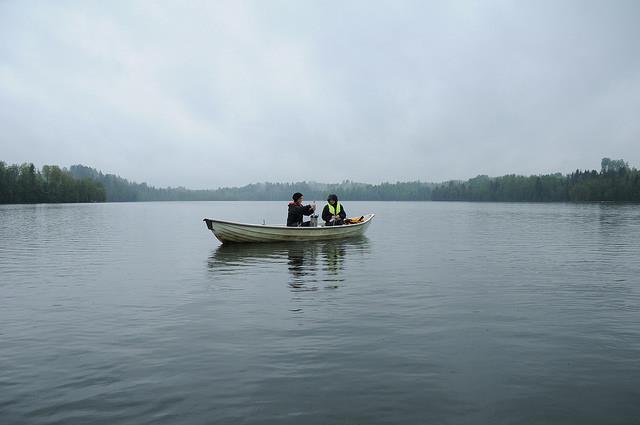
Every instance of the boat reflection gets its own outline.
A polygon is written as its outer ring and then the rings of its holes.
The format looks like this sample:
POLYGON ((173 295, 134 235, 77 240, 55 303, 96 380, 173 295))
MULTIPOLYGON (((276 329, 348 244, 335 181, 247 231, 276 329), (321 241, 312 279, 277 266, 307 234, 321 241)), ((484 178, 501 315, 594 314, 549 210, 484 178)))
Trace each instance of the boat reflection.
POLYGON ((267 273, 277 273, 285 268, 288 272, 288 286, 295 291, 311 291, 316 290, 320 287, 338 287, 344 281, 343 272, 347 257, 369 252, 369 240, 364 237, 338 241, 298 242, 294 243, 260 244, 224 244, 219 246, 208 259, 208 265, 209 271, 221 276, 262 274, 267 273))

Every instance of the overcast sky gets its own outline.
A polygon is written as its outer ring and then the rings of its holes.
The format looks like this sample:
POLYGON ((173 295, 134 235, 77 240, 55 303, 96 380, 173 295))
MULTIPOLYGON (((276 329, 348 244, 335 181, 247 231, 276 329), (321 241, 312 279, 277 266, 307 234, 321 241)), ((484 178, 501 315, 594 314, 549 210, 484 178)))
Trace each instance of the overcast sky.
POLYGON ((0 160, 10 163, 58 164, 64 166, 80 163, 149 184, 209 188, 263 181, 341 181, 345 179, 372 183, 401 180, 443 181, 485 174, 568 172, 577 168, 598 168, 602 156, 623 158, 640 168, 640 1, 293 1, 40 1, 0 0, 0 160))

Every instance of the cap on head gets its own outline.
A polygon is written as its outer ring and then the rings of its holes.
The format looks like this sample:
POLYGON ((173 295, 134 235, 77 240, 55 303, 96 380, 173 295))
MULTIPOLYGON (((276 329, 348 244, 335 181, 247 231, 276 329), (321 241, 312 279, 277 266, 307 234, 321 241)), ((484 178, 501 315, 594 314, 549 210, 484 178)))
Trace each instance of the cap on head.
POLYGON ((338 198, 336 194, 330 194, 327 199, 328 202, 332 200, 335 202, 338 202, 338 198))
POLYGON ((304 195, 301 193, 297 192, 293 194, 292 198, 294 202, 298 202, 298 200, 304 195))

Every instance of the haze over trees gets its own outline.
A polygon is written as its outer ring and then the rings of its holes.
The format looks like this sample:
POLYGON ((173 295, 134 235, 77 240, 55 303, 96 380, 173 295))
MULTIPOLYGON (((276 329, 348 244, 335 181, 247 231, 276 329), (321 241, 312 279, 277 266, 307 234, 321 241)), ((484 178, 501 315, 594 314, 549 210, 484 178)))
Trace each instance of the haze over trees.
POLYGON ((453 181, 437 184, 416 181, 412 182, 380 183, 376 185, 346 181, 334 184, 311 182, 285 183, 255 183, 240 187, 220 188, 212 190, 190 190, 183 187, 158 188, 142 183, 131 182, 114 174, 105 174, 93 168, 81 165, 73 165, 68 170, 54 165, 45 165, 40 172, 33 164, 8 165, 0 161, 0 203, 117 202, 162 201, 289 201, 292 193, 299 191, 304 193, 307 200, 323 201, 329 193, 337 193, 342 200, 383 201, 430 201, 540 202, 599 201, 628 202, 640 202, 640 172, 621 159, 602 158, 600 171, 592 170, 577 170, 569 175, 555 174, 531 176, 509 175, 494 177, 483 175, 464 181, 453 181))
POLYGON ((307 200, 324 200, 329 193, 339 193, 341 199, 358 200, 403 201, 414 200, 425 201, 430 200, 433 184, 420 182, 408 182, 386 183, 375 185, 347 181, 337 184, 329 184, 313 182, 283 183, 255 183, 240 187, 220 188, 213 190, 190 190, 183 187, 171 188, 158 188, 142 183, 136 183, 112 174, 104 174, 92 168, 80 165, 74 165, 70 167, 70 171, 76 178, 91 178, 103 184, 107 193, 107 201, 111 202, 130 201, 245 201, 249 200, 266 201, 281 201, 290 200, 293 193, 298 191, 304 193, 307 200))

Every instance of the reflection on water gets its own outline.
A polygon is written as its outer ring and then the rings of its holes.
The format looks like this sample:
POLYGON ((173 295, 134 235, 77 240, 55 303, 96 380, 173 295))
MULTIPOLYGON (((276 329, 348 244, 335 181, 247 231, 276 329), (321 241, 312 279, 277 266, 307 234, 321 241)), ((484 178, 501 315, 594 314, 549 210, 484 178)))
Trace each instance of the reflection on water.
POLYGON ((281 268, 287 268, 289 277, 288 284, 293 291, 311 291, 316 290, 320 287, 337 288, 344 281, 343 270, 350 256, 360 256, 369 252, 369 239, 363 237, 339 241, 299 242, 295 243, 255 244, 236 244, 220 245, 208 259, 209 272, 222 276, 226 275, 251 274, 261 273, 267 269, 271 271, 281 268))

